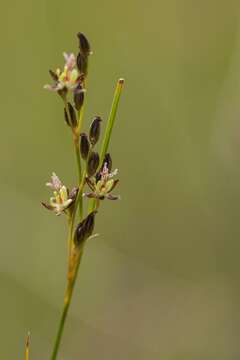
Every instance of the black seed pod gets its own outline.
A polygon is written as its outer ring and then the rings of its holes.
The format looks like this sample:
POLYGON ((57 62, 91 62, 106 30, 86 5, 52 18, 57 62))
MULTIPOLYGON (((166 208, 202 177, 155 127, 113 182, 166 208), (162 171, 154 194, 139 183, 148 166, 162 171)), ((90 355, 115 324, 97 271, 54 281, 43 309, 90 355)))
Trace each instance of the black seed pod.
POLYGON ((90 146, 87 135, 88 134, 82 133, 80 135, 80 153, 83 159, 86 160, 88 156, 90 146))
POLYGON ((82 74, 87 75, 88 63, 88 58, 83 55, 82 53, 78 53, 77 60, 76 59, 77 65, 77 67, 81 75, 82 74))
POLYGON ((74 238, 74 242, 76 246, 79 246, 80 245, 92 235, 94 228, 94 226, 96 211, 92 211, 82 222, 80 222, 76 228, 74 238))
POLYGON ((79 40, 79 48, 81 52, 85 57, 89 55, 91 52, 90 44, 88 40, 84 34, 80 32, 77 35, 77 36, 79 40))
POLYGON ((97 170, 97 169, 99 165, 99 160, 100 162, 99 156, 97 152, 91 152, 88 159, 87 166, 87 173, 90 177, 94 175, 97 170))
POLYGON ((77 126, 77 119, 75 111, 72 105, 68 101, 68 113, 65 107, 64 110, 65 120, 68 125, 74 128, 77 126))
POLYGON ((75 88, 73 99, 74 97, 74 102, 76 110, 79 111, 81 108, 83 104, 84 100, 84 92, 80 84, 76 89, 75 88))
POLYGON ((92 145, 95 145, 97 142, 100 136, 101 124, 102 119, 98 116, 96 116, 93 120, 90 126, 89 135, 89 139, 92 145))

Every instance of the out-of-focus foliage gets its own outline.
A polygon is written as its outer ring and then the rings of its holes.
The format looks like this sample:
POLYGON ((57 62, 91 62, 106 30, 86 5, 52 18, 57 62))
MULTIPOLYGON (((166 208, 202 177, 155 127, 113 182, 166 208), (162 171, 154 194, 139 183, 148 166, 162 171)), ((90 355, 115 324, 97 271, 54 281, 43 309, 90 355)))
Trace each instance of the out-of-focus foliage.
POLYGON ((0 359, 20 359, 23 355, 25 334, 31 330, 31 359, 48 359, 56 330, 65 282, 66 252, 66 234, 64 220, 44 211, 39 202, 49 196, 45 184, 53 170, 71 187, 77 174, 70 133, 64 122, 60 98, 43 90, 43 85, 49 82, 48 69, 62 66, 62 52, 77 50, 76 32, 83 31, 91 41, 93 52, 90 63, 85 124, 96 114, 106 119, 110 107, 114 86, 118 77, 125 77, 126 83, 112 139, 113 166, 119 168, 121 202, 104 203, 105 215, 98 217, 96 226, 101 236, 90 242, 84 259, 59 358, 64 360, 85 359, 177 360, 186 359, 233 360, 239 356, 239 317, 240 159, 240 34, 239 1, 206 1, 177 0, 121 1, 19 1, 13 0, 1 4, 1 102, 0 163, 1 207, 0 278, 1 292, 0 359))

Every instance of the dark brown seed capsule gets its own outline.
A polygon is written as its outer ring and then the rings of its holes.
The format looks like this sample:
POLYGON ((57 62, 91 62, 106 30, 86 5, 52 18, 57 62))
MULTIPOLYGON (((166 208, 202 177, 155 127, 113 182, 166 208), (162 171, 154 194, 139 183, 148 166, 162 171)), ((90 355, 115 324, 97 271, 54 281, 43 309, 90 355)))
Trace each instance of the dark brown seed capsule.
POLYGON ((74 238, 74 242, 76 246, 78 246, 84 242, 88 238, 92 235, 94 228, 94 226, 96 211, 94 211, 88 215, 82 222, 80 222, 76 228, 74 238))
POLYGON ((90 126, 89 135, 89 139, 92 145, 95 145, 97 142, 100 136, 101 124, 102 119, 98 116, 96 116, 93 120, 90 126))
POLYGON ((77 67, 81 75, 82 74, 87 75, 88 63, 88 58, 86 57, 81 53, 79 53, 77 57, 77 67))
POLYGON ((80 135, 80 153, 83 159, 86 160, 88 156, 90 146, 87 135, 88 134, 82 133, 80 135))
POLYGON ((91 52, 90 44, 87 38, 86 37, 83 33, 79 32, 77 35, 77 36, 79 40, 79 48, 81 52, 84 56, 88 56, 91 52))
POLYGON ((65 120, 68 125, 74 128, 77 126, 77 119, 75 111, 72 105, 68 101, 68 113, 66 108, 64 108, 64 110, 65 120))
POLYGON ((91 152, 91 154, 89 156, 87 164, 87 173, 89 177, 93 176, 96 172, 99 165, 99 160, 100 162, 99 156, 97 152, 91 152))
POLYGON ((73 99, 74 97, 74 102, 76 110, 79 111, 81 108, 83 104, 84 100, 84 92, 81 85, 80 85, 75 89, 73 99))

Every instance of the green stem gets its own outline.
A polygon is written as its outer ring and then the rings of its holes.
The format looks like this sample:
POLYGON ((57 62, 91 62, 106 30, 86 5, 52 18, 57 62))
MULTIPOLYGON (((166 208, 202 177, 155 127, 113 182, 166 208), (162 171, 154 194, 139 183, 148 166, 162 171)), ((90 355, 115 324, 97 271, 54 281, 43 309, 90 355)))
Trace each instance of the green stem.
POLYGON ((74 275, 72 280, 70 280, 67 286, 65 294, 65 299, 61 317, 58 329, 57 335, 54 346, 53 351, 51 356, 51 360, 56 360, 59 349, 62 336, 67 316, 71 302, 74 289, 78 272, 78 271, 81 261, 83 253, 83 246, 79 251, 79 256, 77 261, 75 270, 74 275))
POLYGON ((77 161, 78 175, 78 182, 80 185, 82 175, 81 162, 80 153, 79 144, 79 140, 78 136, 75 140, 74 138, 74 144, 76 156, 77 161))
POLYGON ((81 184, 80 182, 79 189, 75 203, 75 207, 74 208, 72 218, 73 216, 73 221, 74 221, 76 213, 76 212, 78 205, 80 210, 81 208, 80 216, 80 222, 83 218, 83 203, 82 199, 83 195, 83 189, 85 184, 86 172, 86 168, 83 172, 82 177, 81 184))
MULTIPOLYGON (((83 105, 81 109, 78 113, 79 118, 78 123, 77 129, 72 129, 73 135, 73 140, 75 151, 77 163, 78 175, 78 185, 80 186, 82 179, 82 171, 81 164, 80 149, 79 138, 81 130, 83 119, 83 105)), ((70 119, 70 114, 67 99, 64 102, 68 118, 70 119)), ((82 202, 82 201, 79 201, 79 211, 80 219, 82 216, 83 209, 82 202)))
MULTIPOLYGON (((117 111, 124 83, 124 79, 119 79, 117 83, 113 99, 112 104, 109 115, 106 128, 105 131, 101 149, 100 154, 100 163, 99 167, 101 167, 104 160, 104 158, 107 152, 110 141, 111 136, 113 127, 115 122, 116 116, 117 111)), ((97 200, 93 199, 89 201, 89 204, 88 213, 90 213, 95 209, 96 205, 96 201, 97 200)))
POLYGON ((100 156, 100 166, 101 166, 104 159, 104 157, 108 149, 113 127, 115 120, 119 102, 121 95, 123 87, 124 81, 124 79, 119 79, 117 83, 115 91, 111 108, 107 123, 107 125, 104 136, 101 149, 100 156))

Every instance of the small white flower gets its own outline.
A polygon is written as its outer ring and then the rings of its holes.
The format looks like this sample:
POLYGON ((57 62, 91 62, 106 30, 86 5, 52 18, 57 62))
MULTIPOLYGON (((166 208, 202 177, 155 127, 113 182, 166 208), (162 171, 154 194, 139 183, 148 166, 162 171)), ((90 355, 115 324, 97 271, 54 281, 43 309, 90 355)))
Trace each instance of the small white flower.
POLYGON ((86 196, 90 198, 95 198, 101 200, 105 199, 106 198, 110 200, 115 200, 119 199, 119 196, 112 195, 111 192, 115 187, 118 184, 119 180, 114 180, 113 177, 118 173, 117 169, 112 172, 110 172, 107 166, 107 163, 105 163, 101 172, 100 173, 100 178, 97 182, 96 178, 91 179, 89 178, 86 179, 88 185, 92 191, 84 194, 86 196))
POLYGON ((53 190, 59 191, 63 185, 62 184, 62 183, 56 174, 53 171, 51 178, 51 182, 47 182, 46 185, 47 186, 51 188, 53 190))
POLYGON ((45 85, 44 88, 51 91, 58 92, 65 89, 68 90, 75 90, 82 81, 82 78, 79 73, 76 67, 76 59, 74 54, 72 53, 69 54, 64 52, 63 54, 65 61, 65 63, 64 70, 57 69, 56 72, 50 71, 50 73, 54 81, 55 82, 51 85, 45 85))
POLYGON ((56 213, 56 215, 60 215, 65 212, 66 209, 72 204, 76 197, 77 193, 76 191, 72 192, 69 196, 69 193, 65 185, 64 186, 58 176, 54 173, 53 173, 51 177, 51 182, 46 183, 46 186, 50 187, 53 191, 53 195, 50 199, 49 204, 43 203, 42 204, 44 207, 56 213))

